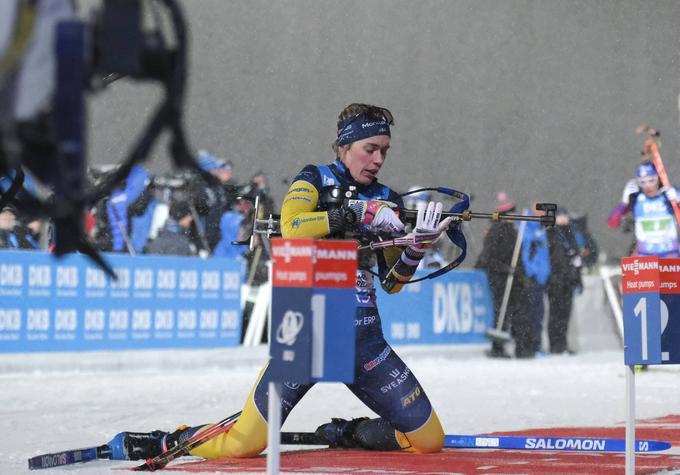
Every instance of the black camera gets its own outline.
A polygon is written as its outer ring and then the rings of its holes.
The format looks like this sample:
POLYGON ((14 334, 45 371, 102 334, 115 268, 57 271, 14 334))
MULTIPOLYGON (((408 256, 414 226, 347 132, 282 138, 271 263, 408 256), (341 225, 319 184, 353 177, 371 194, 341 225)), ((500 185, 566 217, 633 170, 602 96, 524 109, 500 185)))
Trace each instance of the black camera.
POLYGON ((0 101, 0 172, 12 180, 13 185, 0 191, 0 200, 11 202, 22 212, 28 211, 53 219, 55 224, 55 255, 79 251, 91 257, 113 276, 112 269, 99 257, 82 233, 83 210, 108 195, 125 180, 134 166, 146 158, 162 133, 167 130, 170 137, 170 153, 176 166, 198 169, 194 154, 189 151, 182 120, 187 64, 187 30, 183 13, 176 0, 103 0, 103 8, 88 21, 78 19, 70 2, 60 2, 49 8, 38 8, 39 15, 26 16, 19 10, 9 22, 11 41, 20 41, 22 31, 33 32, 25 40, 29 47, 24 50, 13 44, 8 47, 23 52, 0 77, 0 97, 32 97, 30 110, 19 118, 9 106, 13 101, 0 101), (114 171, 87 177, 86 100, 89 94, 124 76, 158 82, 163 90, 162 99, 127 155, 114 171), (54 193, 48 199, 18 197, 23 178, 22 167, 28 170, 54 193), (163 6, 168 18, 155 17, 155 25, 143 23, 143 7, 148 3, 163 6), (34 58, 47 56, 51 59, 46 73, 34 58), (32 25, 22 25, 22 18, 31 18, 32 25), (45 31, 54 31, 53 35, 41 34, 45 31))

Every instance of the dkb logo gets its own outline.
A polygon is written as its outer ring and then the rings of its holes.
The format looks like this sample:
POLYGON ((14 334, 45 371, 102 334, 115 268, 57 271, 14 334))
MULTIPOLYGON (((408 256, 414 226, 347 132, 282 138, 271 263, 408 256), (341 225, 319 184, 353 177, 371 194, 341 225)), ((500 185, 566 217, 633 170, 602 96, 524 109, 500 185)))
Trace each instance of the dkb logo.
POLYGON ((285 313, 283 318, 277 329, 276 335, 276 339, 278 343, 291 346, 295 343, 296 339, 302 328, 304 323, 304 316, 299 312, 290 310, 285 313))

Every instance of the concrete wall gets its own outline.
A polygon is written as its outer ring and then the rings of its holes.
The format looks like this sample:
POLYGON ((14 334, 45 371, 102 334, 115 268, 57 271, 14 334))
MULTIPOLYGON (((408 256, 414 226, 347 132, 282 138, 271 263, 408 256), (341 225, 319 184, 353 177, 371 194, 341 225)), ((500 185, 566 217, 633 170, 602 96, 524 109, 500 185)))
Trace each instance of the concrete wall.
MULTIPOLYGON (((268 171, 279 200, 287 188, 280 180, 292 177, 307 163, 331 161, 336 115, 348 103, 358 101, 388 106, 394 113, 393 146, 380 179, 402 191, 412 184, 452 186, 474 194, 473 210, 490 210, 496 191, 505 190, 522 206, 535 199, 558 202, 574 211, 587 213, 597 239, 609 254, 621 255, 629 239, 606 228, 606 215, 618 201, 625 181, 633 176, 642 142, 633 129, 646 121, 663 131, 663 155, 670 175, 680 182, 678 124, 680 1, 559 0, 426 0, 422 1, 238 0, 184 1, 191 28, 191 76, 186 118, 192 145, 232 159, 237 165, 236 176, 245 181, 258 167, 268 171)), ((119 81, 95 99, 92 108, 92 160, 96 163, 116 162, 158 97, 152 87, 119 81)), ((157 147, 151 168, 158 172, 168 171, 165 147, 157 147)), ((480 239, 485 222, 472 225, 470 233, 480 239)))

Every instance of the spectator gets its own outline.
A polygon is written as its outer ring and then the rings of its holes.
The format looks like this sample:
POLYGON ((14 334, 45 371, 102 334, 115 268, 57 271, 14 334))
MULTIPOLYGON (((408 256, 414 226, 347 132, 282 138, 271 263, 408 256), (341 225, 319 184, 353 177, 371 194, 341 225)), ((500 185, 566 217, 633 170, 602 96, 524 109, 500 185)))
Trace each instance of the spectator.
POLYGON ((97 228, 96 234, 99 248, 104 251, 121 252, 136 254, 142 249, 148 237, 150 218, 146 218, 152 197, 149 187, 152 177, 142 166, 134 166, 126 180, 112 192, 110 196, 96 206, 97 228))
POLYGON ((207 251, 212 251, 220 240, 220 223, 223 213, 231 209, 235 202, 238 195, 238 187, 233 180, 233 163, 228 160, 219 159, 204 150, 198 152, 198 164, 201 169, 210 173, 217 179, 218 183, 208 183, 197 174, 191 181, 189 187, 191 198, 191 202, 200 218, 200 224, 197 228, 202 235, 199 242, 204 243, 208 247, 207 251))
POLYGON ((10 249, 39 249, 39 244, 36 248, 35 244, 30 236, 30 230, 22 225, 17 218, 17 213, 16 209, 13 205, 9 204, 4 206, 0 214, 0 248, 10 249))
POLYGON ((579 250, 583 266, 587 268, 590 272, 597 262, 599 257, 599 247, 589 230, 587 222, 587 216, 584 214, 579 216, 571 217, 570 222, 579 250))
POLYGON ((551 271, 548 281, 547 288, 549 308, 548 336, 550 353, 559 354, 570 352, 567 342, 567 331, 572 308, 574 292, 582 292, 581 267, 582 263, 578 245, 570 221, 569 214, 565 208, 557 208, 555 226, 546 230, 550 253, 550 265, 551 271))
POLYGON ((25 249, 32 250, 41 250, 41 235, 44 219, 34 219, 25 223, 22 221, 18 228, 20 246, 25 249))
POLYGON ((137 186, 143 186, 144 190, 140 196, 133 202, 129 208, 129 212, 130 244, 136 253, 142 253, 145 245, 149 238, 153 218, 158 202, 154 193, 153 186, 149 186, 153 183, 153 177, 145 171, 134 178, 142 182, 137 186))
POLYGON ((248 248, 244 245, 236 245, 230 244, 234 241, 240 241, 244 239, 246 234, 244 230, 247 221, 251 214, 251 208, 248 200, 239 200, 234 208, 225 212, 222 216, 220 223, 220 240, 214 249, 213 256, 231 258, 242 257, 248 248))
MULTIPOLYGON (((521 258, 525 271, 526 277, 524 287, 527 300, 527 311, 523 317, 515 336, 516 346, 515 352, 517 357, 531 358, 541 351, 541 337, 545 310, 544 297, 549 276, 551 271, 550 260, 546 231, 540 222, 528 221, 526 225, 522 243, 521 258)), ((531 214, 537 216, 544 215, 543 211, 536 210, 534 204, 531 214)))
POLYGON ((19 247, 18 237, 15 233, 15 227, 17 223, 16 216, 16 211, 14 207, 10 205, 6 205, 0 212, 0 248, 13 249, 18 249, 19 247))
POLYGON ((267 217, 271 214, 275 214, 276 210, 275 202, 270 193, 267 177, 262 170, 258 170, 252 177, 250 183, 243 188, 242 195, 254 202, 255 197, 259 197, 260 212, 258 218, 261 219, 267 217))
POLYGON ((157 237, 148 243, 145 247, 144 252, 148 254, 174 255, 183 256, 193 256, 197 255, 197 249, 190 236, 191 229, 193 218, 189 204, 185 201, 176 201, 170 204, 169 217, 164 226, 159 232, 157 237))
MULTIPOLYGON (((494 329, 498 324, 503 297, 508 281, 509 274, 512 269, 512 257, 518 234, 515 224, 509 221, 498 221, 491 224, 484 237, 482 250, 474 267, 486 271, 493 300, 494 314, 494 329)), ((524 276, 524 268, 520 258, 516 264, 508 302, 501 330, 507 331, 511 328, 515 330, 522 330, 518 320, 522 314, 526 313, 525 298, 523 294, 524 276)), ((496 202, 495 211, 501 213, 514 212, 515 204, 505 192, 498 192, 496 202)), ((510 358, 502 342, 494 340, 490 349, 487 353, 488 357, 510 358)))

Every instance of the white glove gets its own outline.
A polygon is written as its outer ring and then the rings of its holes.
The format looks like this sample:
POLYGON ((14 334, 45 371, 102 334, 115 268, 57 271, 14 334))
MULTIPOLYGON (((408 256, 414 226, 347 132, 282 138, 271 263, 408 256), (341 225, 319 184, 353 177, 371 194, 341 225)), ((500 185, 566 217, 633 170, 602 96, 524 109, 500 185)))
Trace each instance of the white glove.
POLYGON ((404 225, 395 213, 389 206, 387 202, 376 200, 349 200, 348 205, 349 209, 348 211, 354 213, 357 223, 368 225, 374 230, 393 233, 403 231, 404 225))
POLYGON ((640 189, 638 184, 637 179, 630 179, 626 184, 623 191, 621 202, 627 205, 629 204, 629 199, 630 195, 639 191, 640 189))
POLYGON ((371 226, 380 231, 393 233, 403 231, 404 225, 392 209, 387 206, 383 206, 375 216, 371 224, 371 226))
POLYGON ((448 228, 454 217, 448 217, 440 222, 443 206, 441 202, 436 202, 430 201, 426 207, 424 203, 418 206, 418 212, 416 222, 416 228, 412 234, 417 240, 419 236, 428 235, 429 237, 427 242, 416 244, 410 247, 420 250, 429 248, 448 228))
POLYGON ((678 196, 676 188, 673 186, 666 187, 665 186, 662 190, 669 201, 678 202, 678 196))

